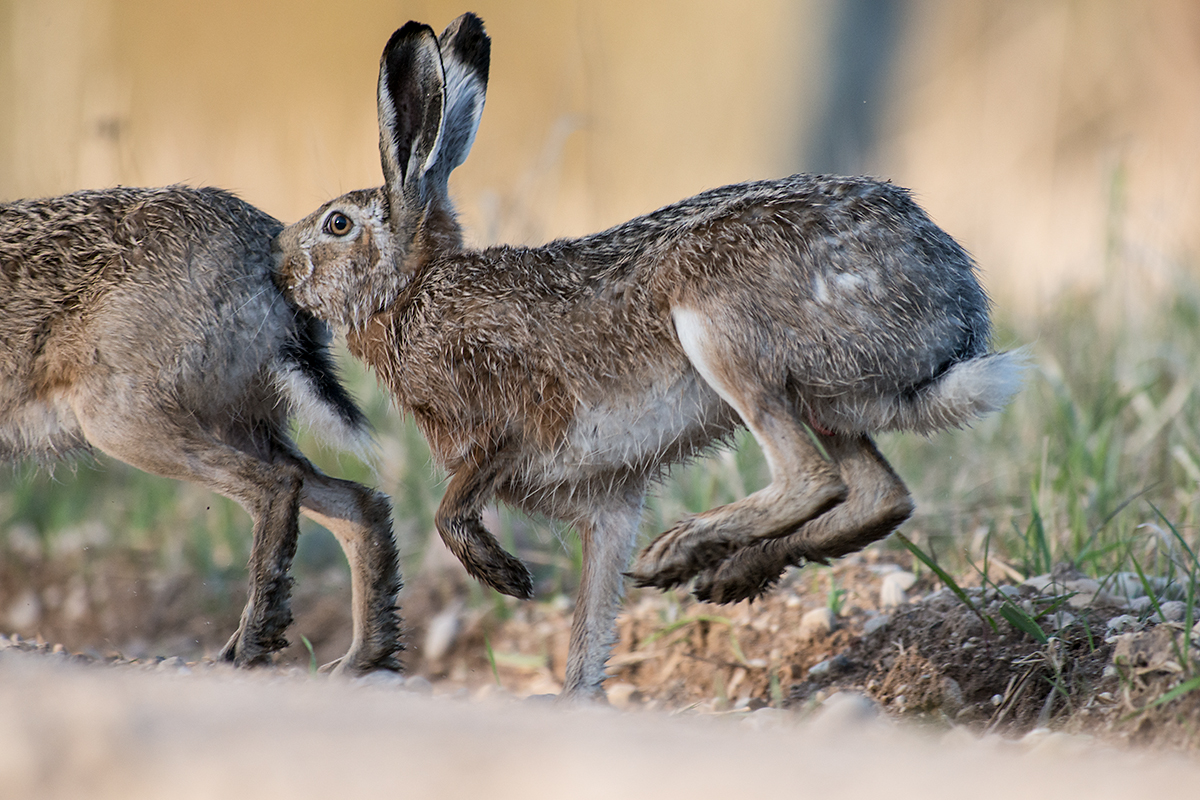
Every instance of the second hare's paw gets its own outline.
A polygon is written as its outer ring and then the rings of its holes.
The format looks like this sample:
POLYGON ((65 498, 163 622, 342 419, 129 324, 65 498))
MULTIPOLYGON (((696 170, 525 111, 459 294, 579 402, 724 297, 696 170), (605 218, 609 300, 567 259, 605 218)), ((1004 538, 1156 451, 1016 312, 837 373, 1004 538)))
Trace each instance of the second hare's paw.
POLYGON ((629 574, 639 586, 647 587, 652 586, 665 589, 687 582, 699 572, 716 565, 728 554, 733 544, 723 538, 701 516, 691 516, 683 519, 670 529, 662 534, 639 555, 629 574))

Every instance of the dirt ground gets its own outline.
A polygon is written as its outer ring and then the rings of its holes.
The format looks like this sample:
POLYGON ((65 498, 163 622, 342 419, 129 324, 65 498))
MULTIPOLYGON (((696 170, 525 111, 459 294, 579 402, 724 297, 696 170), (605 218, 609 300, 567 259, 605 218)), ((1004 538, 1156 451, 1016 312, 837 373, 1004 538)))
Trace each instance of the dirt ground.
MULTIPOLYGON (((1113 744, 1193 753, 1200 744, 1200 691, 1155 704, 1155 700, 1190 678, 1188 670, 1200 657, 1195 635, 1182 621, 1157 621, 1149 603, 1064 570, 1019 584, 992 573, 997 588, 966 587, 969 606, 926 571, 918 578, 909 556, 875 546, 830 568, 797 569, 761 601, 725 606, 698 603, 682 592, 634 591, 619 618, 620 641, 610 662, 609 698, 618 709, 747 719, 765 707, 801 720, 818 712, 829 697, 851 693, 890 719, 913 722, 926 729, 1017 740, 1059 732, 1113 744), (1011 607, 1026 609, 1038 622, 1042 637, 1013 626, 1011 607)), ((7 558, 0 581, 0 610, 7 609, 9 630, 25 622, 25 631, 0 638, 0 651, 41 653, 84 664, 204 666, 236 625, 242 587, 159 576, 149 565, 107 557, 92 563, 7 558)), ((524 603, 481 593, 450 557, 432 557, 402 592, 408 681, 439 696, 462 698, 519 698, 558 693, 563 677, 572 605, 565 595, 524 603)), ((349 598, 344 579, 334 572, 298 582, 294 596, 295 620, 289 649, 279 656, 276 668, 307 674, 311 666, 338 657, 349 643, 349 598)))

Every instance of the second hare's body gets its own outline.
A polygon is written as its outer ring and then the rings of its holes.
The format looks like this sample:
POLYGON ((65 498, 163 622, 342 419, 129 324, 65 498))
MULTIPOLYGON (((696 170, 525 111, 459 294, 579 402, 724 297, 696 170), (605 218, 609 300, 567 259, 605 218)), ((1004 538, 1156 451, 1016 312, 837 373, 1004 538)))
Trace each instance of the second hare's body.
POLYGON ((504 592, 527 597, 532 589, 524 566, 501 549, 479 521, 482 507, 493 494, 523 509, 573 523, 583 540, 583 574, 572 632, 565 694, 599 694, 622 582, 648 486, 666 468, 747 425, 762 446, 773 476, 771 485, 738 502, 682 520, 642 554, 632 574, 644 585, 672 586, 696 577, 698 596, 725 602, 758 595, 790 565, 846 554, 887 534, 912 513, 909 495, 867 435, 888 428, 927 431, 962 424, 1001 405, 1015 388, 1017 367, 1010 355, 989 353, 988 304, 969 256, 896 186, 866 179, 807 176, 718 188, 592 236, 536 247, 465 250, 445 193, 445 177, 466 156, 484 99, 487 41, 478 19, 466 14, 436 40, 429 29, 410 22, 385 48, 380 77, 381 148, 387 187, 344 195, 280 235, 280 277, 289 298, 346 330, 350 351, 372 364, 402 407, 412 413, 451 480, 436 520, 442 537, 472 573, 504 592))
POLYGON ((394 605, 400 582, 387 498, 361 485, 323 475, 299 452, 289 433, 293 415, 350 441, 367 437, 366 420, 336 379, 325 324, 285 301, 272 281, 271 241, 282 225, 266 214, 220 189, 171 188, 115 188, 0 204, 0 458, 51 458, 95 449, 151 473, 197 483, 239 502, 254 518, 249 597, 240 625, 220 656, 240 666, 260 663, 286 644, 285 630, 291 620, 289 567, 297 545, 299 511, 327 526, 341 542, 352 568, 354 642, 337 669, 353 674, 380 668, 398 669, 399 623, 394 605))

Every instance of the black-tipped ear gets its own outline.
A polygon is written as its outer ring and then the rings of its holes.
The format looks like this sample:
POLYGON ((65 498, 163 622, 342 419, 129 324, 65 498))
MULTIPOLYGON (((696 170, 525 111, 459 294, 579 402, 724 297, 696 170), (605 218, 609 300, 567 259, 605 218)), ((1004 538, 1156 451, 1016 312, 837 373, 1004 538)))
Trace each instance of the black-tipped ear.
POLYGON ((445 102, 445 80, 437 38, 429 26, 409 21, 392 35, 381 56, 378 90, 378 105, 381 161, 391 203, 418 202, 424 199, 423 178, 436 157, 442 130, 445 102))
POLYGON ((465 160, 472 146, 481 117, 485 100, 490 64, 490 41, 480 17, 468 12, 453 21, 438 38, 445 77, 446 110, 441 142, 429 174, 429 184, 444 191, 450 172, 465 160))

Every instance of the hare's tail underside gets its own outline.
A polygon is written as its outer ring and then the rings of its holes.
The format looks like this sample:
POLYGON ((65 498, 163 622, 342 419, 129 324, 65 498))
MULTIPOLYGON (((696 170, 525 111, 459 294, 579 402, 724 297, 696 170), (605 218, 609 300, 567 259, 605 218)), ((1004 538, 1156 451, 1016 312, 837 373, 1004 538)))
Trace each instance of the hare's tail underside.
POLYGON ((1029 359, 1024 349, 986 354, 954 363, 935 379, 900 396, 878 400, 880 407, 867 414, 888 422, 884 428, 910 430, 925 434, 944 429, 963 427, 978 418, 1003 408, 1020 387, 1029 359))
POLYGON ((276 362, 275 375, 277 388, 286 400, 293 416, 330 444, 351 451, 368 461, 373 447, 370 426, 365 416, 338 378, 336 367, 326 344, 327 335, 320 324, 311 319, 308 325, 301 324, 295 338, 287 343, 276 362))

